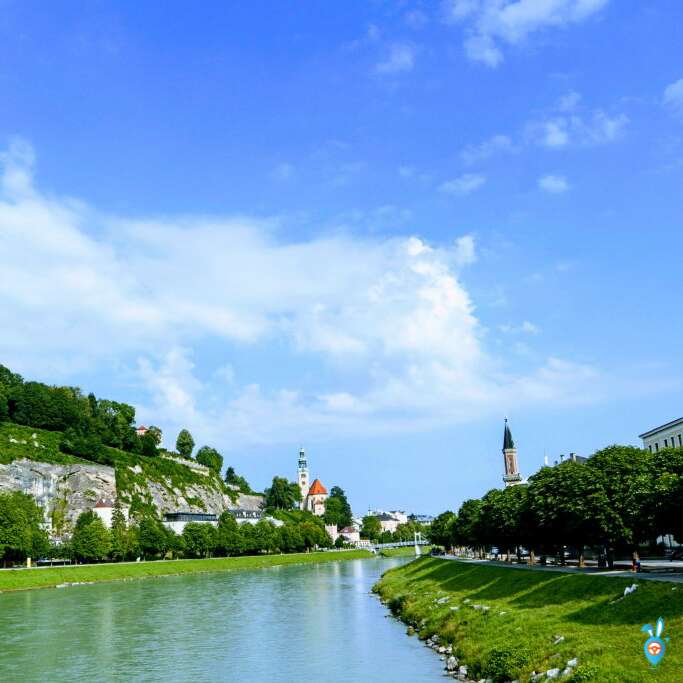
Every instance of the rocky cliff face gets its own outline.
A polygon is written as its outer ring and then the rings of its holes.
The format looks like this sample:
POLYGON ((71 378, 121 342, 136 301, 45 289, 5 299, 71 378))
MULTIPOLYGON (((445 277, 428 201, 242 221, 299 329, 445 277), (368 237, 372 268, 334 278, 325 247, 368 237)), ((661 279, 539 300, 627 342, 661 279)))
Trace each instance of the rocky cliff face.
POLYGON ((52 523, 54 515, 61 516, 67 525, 72 525, 82 512, 92 508, 99 498, 114 498, 116 493, 114 468, 93 464, 80 464, 60 465, 44 463, 26 459, 20 459, 7 464, 0 464, 0 491, 21 491, 34 497, 45 512, 47 522, 52 523))
MULTIPOLYGON (((77 464, 61 465, 44 463, 26 459, 20 459, 7 464, 0 464, 0 491, 22 491, 34 497, 45 512, 46 521, 51 526, 63 526, 64 532, 68 530, 83 511, 93 508, 96 502, 102 498, 114 499, 117 495, 115 470, 111 467, 94 464, 77 464)), ((204 512, 220 515, 223 511, 236 508, 259 509, 263 497, 239 494, 234 502, 207 477, 206 485, 195 483, 185 485, 182 491, 174 487, 170 479, 162 477, 156 480, 144 477, 140 467, 131 467, 131 472, 136 474, 134 486, 136 493, 152 504, 160 514, 179 511, 204 512)))

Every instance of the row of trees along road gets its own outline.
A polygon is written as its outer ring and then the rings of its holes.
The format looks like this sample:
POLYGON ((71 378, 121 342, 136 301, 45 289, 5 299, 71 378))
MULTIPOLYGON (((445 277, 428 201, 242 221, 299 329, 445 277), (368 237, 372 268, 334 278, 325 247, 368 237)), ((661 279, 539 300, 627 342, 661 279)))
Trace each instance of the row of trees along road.
POLYGON ((529 548, 534 554, 558 555, 564 563, 564 546, 576 549, 582 565, 584 549, 590 547, 605 549, 610 563, 615 552, 626 552, 668 534, 683 542, 683 449, 663 449, 656 453, 633 447, 614 445, 599 451, 582 464, 568 461, 554 467, 545 467, 528 479, 530 484, 491 490, 480 499, 471 499, 464 502, 456 515, 451 511, 440 514, 430 527, 430 541, 445 547, 468 547, 476 551, 483 551, 494 546, 509 553, 519 547, 529 548))
POLYGON ((181 535, 177 535, 154 516, 145 516, 128 523, 118 502, 114 508, 110 530, 93 511, 86 511, 78 517, 70 541, 53 547, 41 525, 44 516, 33 498, 20 492, 0 493, 0 558, 5 566, 22 563, 29 557, 36 558, 52 557, 73 559, 78 562, 123 561, 142 557, 148 559, 168 557, 186 557, 191 558, 246 555, 277 552, 302 552, 317 547, 331 547, 331 539, 325 531, 323 521, 308 513, 300 513, 298 519, 278 527, 266 520, 261 520, 254 525, 248 524, 239 525, 228 511, 219 516, 217 527, 206 523, 187 523, 181 535))

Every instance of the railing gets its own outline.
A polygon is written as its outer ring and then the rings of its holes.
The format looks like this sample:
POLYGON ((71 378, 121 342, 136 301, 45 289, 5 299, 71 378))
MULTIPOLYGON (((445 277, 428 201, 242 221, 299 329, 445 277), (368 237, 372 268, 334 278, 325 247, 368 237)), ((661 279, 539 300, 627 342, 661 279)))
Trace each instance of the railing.
POLYGON ((429 541, 422 539, 417 541, 411 540, 413 541, 394 542, 381 544, 374 544, 370 546, 377 550, 389 548, 404 547, 419 545, 430 545, 429 541))

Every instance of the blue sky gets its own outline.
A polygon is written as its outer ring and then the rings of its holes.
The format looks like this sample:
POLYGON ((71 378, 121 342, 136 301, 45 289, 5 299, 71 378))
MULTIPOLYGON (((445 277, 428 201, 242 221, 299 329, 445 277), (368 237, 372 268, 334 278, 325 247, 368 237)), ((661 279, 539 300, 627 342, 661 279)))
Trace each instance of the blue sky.
POLYGON ((190 428, 199 444, 211 443, 258 488, 276 474, 294 476, 298 447, 307 447, 313 476, 344 488, 358 512, 372 506, 436 513, 500 484, 502 416, 509 415, 525 475, 569 450, 586 454, 613 442, 638 443, 637 434, 681 414, 680 258, 683 251, 683 7, 673 0, 650 3, 608 0, 453 0, 442 2, 163 3, 2 1, 0 5, 0 361, 34 379, 71 384, 137 405, 140 422, 160 424, 171 445, 180 426, 190 428))

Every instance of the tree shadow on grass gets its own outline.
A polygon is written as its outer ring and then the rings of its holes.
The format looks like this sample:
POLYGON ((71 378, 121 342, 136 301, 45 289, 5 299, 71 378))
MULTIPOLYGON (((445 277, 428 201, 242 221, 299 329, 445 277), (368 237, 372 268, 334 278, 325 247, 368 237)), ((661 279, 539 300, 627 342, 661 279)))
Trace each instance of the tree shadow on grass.
POLYGON ((548 607, 557 607, 559 617, 577 623, 597 625, 634 624, 650 622, 660 616, 668 620, 683 617, 683 587, 663 582, 640 581, 636 592, 623 598, 623 590, 635 580, 587 575, 564 574, 460 563, 451 561, 432 561, 428 563, 416 563, 406 570, 408 584, 418 584, 424 581, 434 581, 440 590, 464 593, 474 602, 502 599, 509 601, 513 609, 540 609, 548 607))

